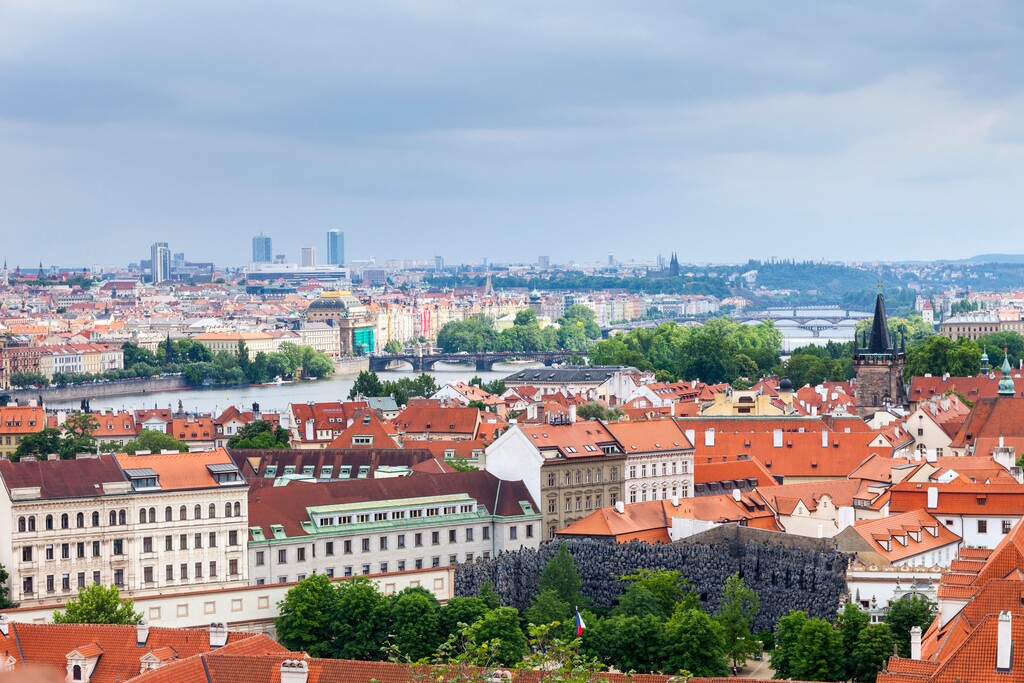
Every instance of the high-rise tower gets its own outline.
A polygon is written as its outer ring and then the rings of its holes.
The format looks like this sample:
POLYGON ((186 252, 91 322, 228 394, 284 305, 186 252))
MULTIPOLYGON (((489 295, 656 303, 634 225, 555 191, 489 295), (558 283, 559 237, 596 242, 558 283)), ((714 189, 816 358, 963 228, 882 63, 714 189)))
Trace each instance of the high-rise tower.
POLYGON ((327 232, 327 254, 328 264, 341 266, 345 265, 344 232, 338 229, 332 229, 327 232))
POLYGON ((167 242, 156 242, 151 247, 151 263, 150 267, 151 281, 154 284, 166 281, 170 279, 171 264, 171 254, 167 242))
POLYGON ((271 238, 261 234, 252 238, 252 263, 271 263, 273 259, 272 244, 271 238))

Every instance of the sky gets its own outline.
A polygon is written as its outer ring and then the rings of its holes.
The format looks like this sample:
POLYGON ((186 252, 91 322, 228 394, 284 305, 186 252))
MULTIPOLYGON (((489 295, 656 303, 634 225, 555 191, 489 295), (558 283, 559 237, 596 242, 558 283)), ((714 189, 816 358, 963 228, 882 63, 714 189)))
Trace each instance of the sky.
POLYGON ((0 1, 0 256, 14 264, 107 265, 147 259, 150 243, 160 240, 192 260, 239 266, 250 260, 252 236, 262 232, 293 262, 304 245, 316 246, 323 261, 328 228, 344 229, 348 259, 444 257, 447 263, 532 262, 543 253, 554 262, 647 259, 675 251, 683 262, 735 262, 753 258, 914 260, 1024 251, 1024 2, 879 2, 561 1, 336 0, 0 1))

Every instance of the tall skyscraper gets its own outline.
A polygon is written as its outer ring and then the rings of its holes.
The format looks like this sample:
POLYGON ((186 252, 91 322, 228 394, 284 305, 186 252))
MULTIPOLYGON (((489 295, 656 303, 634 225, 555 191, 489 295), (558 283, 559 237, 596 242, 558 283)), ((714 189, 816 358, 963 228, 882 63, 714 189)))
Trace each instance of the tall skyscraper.
POLYGON ((156 242, 151 247, 151 263, 150 267, 151 281, 153 284, 166 281, 170 278, 171 264, 171 254, 167 242, 156 242))
POLYGON ((345 265, 344 232, 338 229, 332 229, 327 232, 327 254, 328 264, 341 266, 345 265))
POLYGON ((252 263, 270 263, 272 260, 272 239, 261 234, 252 238, 252 263))
POLYGON ((312 267, 316 265, 316 255, 315 248, 311 246, 301 248, 301 267, 312 267))

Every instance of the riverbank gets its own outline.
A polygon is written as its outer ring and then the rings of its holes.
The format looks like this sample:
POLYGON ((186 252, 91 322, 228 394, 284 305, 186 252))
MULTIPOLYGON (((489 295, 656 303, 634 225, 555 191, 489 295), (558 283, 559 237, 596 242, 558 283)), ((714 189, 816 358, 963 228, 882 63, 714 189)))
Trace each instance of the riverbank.
POLYGON ((155 378, 119 380, 80 385, 72 385, 61 387, 49 387, 41 389, 20 389, 5 392, 20 404, 24 404, 30 401, 38 401, 41 397, 44 403, 80 401, 84 399, 92 399, 126 396, 143 396, 147 394, 188 389, 190 387, 181 375, 155 378))

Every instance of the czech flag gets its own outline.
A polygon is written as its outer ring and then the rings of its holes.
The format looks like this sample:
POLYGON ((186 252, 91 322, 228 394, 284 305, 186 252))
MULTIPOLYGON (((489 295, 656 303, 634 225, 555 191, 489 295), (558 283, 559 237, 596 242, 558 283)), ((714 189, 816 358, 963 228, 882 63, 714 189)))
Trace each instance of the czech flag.
POLYGON ((581 637, 586 626, 586 625, 578 609, 576 611, 576 636, 581 637))

